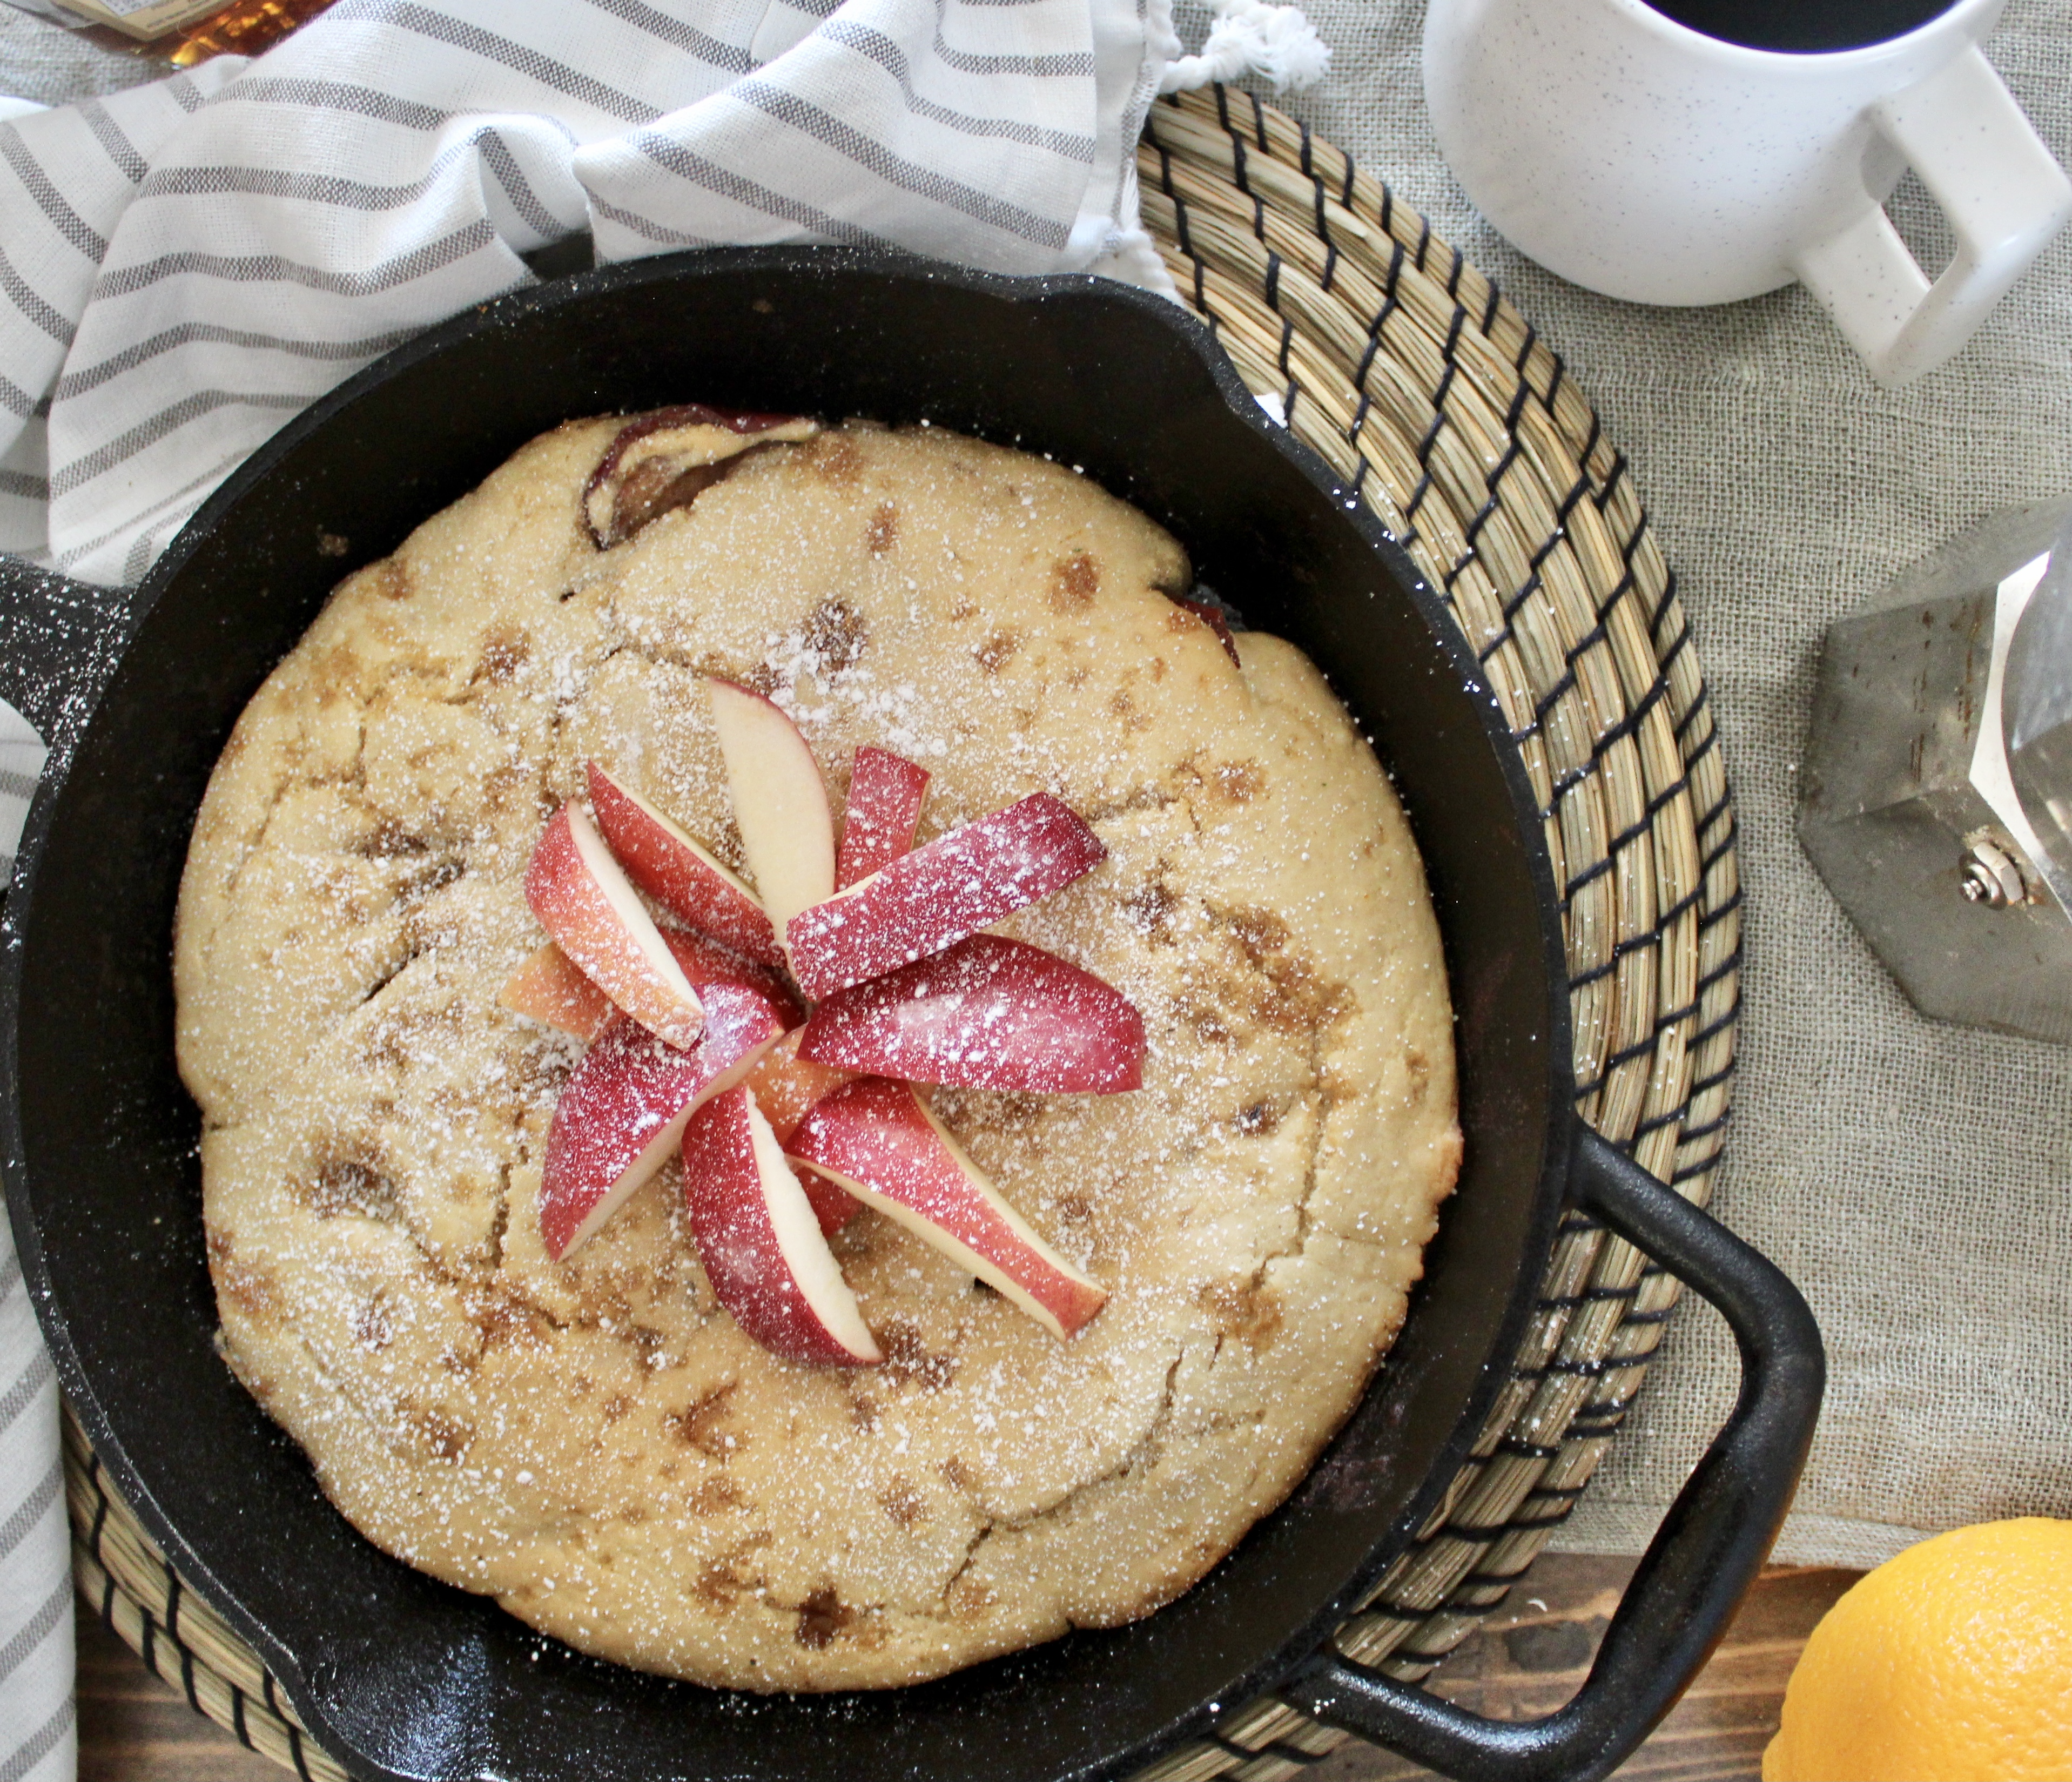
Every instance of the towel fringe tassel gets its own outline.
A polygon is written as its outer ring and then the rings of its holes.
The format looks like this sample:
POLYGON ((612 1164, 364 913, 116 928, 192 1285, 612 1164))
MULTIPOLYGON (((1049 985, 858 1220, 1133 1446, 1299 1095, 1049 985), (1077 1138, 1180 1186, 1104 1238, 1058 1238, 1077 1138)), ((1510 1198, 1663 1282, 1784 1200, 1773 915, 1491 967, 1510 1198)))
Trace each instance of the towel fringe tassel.
POLYGON ((1159 90, 1166 94, 1256 76, 1269 84, 1276 93, 1303 90, 1316 84, 1328 72, 1331 52, 1297 5, 1272 3, 1272 0, 1210 0, 1214 21, 1200 53, 1180 57, 1167 67, 1159 90))

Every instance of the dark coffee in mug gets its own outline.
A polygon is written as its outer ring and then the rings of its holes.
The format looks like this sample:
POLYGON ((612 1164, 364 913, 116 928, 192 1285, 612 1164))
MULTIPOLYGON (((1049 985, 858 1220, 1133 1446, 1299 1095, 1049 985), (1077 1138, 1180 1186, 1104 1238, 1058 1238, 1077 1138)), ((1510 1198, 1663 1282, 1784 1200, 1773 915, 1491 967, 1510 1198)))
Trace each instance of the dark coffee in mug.
POLYGON ((1651 9, 1696 32, 1717 40, 1760 50, 1799 54, 1834 52, 1879 43, 1904 35, 1951 10, 1951 0, 1646 0, 1651 9))

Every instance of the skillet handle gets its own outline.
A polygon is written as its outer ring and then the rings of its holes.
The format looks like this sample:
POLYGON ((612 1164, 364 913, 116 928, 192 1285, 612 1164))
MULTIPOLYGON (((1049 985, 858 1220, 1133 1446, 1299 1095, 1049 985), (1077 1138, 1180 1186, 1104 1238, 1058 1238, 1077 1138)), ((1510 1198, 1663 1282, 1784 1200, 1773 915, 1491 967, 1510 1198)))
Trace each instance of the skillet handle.
POLYGON ((92 703, 128 632, 131 592, 80 582, 11 555, 0 555, 0 694, 28 720, 54 751, 69 738, 92 703))
POLYGON ((1574 1200, 1700 1293, 1725 1315, 1739 1344, 1743 1381, 1737 1405, 1665 1517, 1607 1629, 1587 1681, 1570 1702, 1547 1718, 1519 1723, 1490 1721, 1326 1650, 1279 1694, 1292 1705, 1464 1782, 1591 1782, 1608 1774, 1664 1716, 1703 1665, 1766 1556, 1791 1499, 1817 1418, 1826 1367, 1819 1331, 1803 1298, 1774 1265, 1584 1126, 1572 1154, 1570 1183, 1574 1200))

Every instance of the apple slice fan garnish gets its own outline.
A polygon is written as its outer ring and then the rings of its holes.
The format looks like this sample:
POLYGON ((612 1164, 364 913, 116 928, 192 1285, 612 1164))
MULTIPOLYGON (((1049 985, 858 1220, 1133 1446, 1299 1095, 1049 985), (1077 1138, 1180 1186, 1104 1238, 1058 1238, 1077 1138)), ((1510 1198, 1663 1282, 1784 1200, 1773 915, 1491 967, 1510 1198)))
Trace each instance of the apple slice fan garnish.
POLYGON ((776 1356, 801 1364, 869 1366, 882 1357, 827 1241, 866 1205, 907 1227, 1064 1340, 1098 1313, 1106 1291, 1052 1249, 981 1172, 911 1085, 924 1083, 1030 1093, 1115 1093, 1139 1088, 1146 1046, 1141 1014, 1110 984, 1045 949, 982 931, 1088 873, 1106 857, 1099 837, 1068 806, 1044 791, 916 846, 929 773, 887 750, 858 748, 839 838, 824 780, 806 739, 775 701, 734 682, 709 677, 706 688, 751 886, 620 775, 594 761, 586 768, 589 810, 566 805, 548 823, 525 875, 526 899, 551 939, 518 966, 498 999, 513 1014, 560 1029, 586 1046, 554 1109, 546 1146, 539 1217, 549 1255, 567 1259, 678 1150, 689 1227, 716 1299, 745 1332, 776 1356))

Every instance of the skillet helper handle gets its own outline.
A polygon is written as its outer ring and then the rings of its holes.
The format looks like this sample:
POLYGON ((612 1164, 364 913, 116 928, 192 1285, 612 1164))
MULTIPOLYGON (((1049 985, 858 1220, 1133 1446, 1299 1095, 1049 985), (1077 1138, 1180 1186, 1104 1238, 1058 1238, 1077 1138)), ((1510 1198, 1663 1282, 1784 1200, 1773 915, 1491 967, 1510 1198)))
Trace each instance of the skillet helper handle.
POLYGON ((130 590, 104 588, 75 581, 11 555, 0 555, 0 694, 27 719, 55 752, 89 709, 127 633, 130 590))
POLYGON ((1665 1517, 1609 1626, 1588 1678, 1571 1702, 1540 1720, 1504 1723, 1482 1718, 1326 1650, 1280 1694, 1292 1705, 1463 1782, 1590 1782, 1609 1773, 1668 1711, 1708 1656, 1767 1554, 1792 1496, 1816 1421, 1826 1371, 1820 1334, 1804 1298, 1772 1263, 1585 1127, 1577 1138, 1569 1176, 1573 1200, 1712 1303, 1725 1315, 1738 1342, 1743 1377, 1737 1405, 1665 1517))

